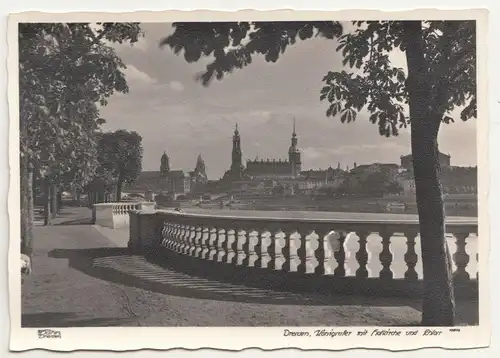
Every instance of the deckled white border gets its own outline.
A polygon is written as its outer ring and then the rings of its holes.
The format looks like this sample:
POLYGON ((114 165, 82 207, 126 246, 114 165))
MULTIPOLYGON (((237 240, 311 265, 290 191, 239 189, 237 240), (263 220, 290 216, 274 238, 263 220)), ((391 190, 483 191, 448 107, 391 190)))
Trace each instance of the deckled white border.
MULTIPOLYGON (((17 14, 9 16, 8 39, 9 48, 8 59, 8 92, 10 123, 9 137, 10 143, 9 159, 10 169, 9 214, 10 225, 9 258, 9 298, 11 321, 10 349, 17 351, 38 348, 61 351, 84 350, 107 350, 124 351, 148 348, 153 349, 183 348, 188 349, 211 348, 230 350, 238 350, 255 347, 265 349, 293 348, 338 350, 352 348, 375 348, 395 350, 408 350, 426 347, 463 348, 486 347, 489 343, 490 337, 488 252, 489 248, 489 220, 486 209, 488 194, 488 124, 486 54, 487 10, 428 10, 388 12, 371 10, 313 11, 280 10, 263 12, 248 10, 235 12, 195 11, 140 12, 118 13, 64 13, 53 14, 34 12, 17 14), (477 141, 478 145, 479 198, 479 238, 478 249, 480 260, 478 267, 481 274, 480 288, 480 327, 460 327, 460 333, 451 333, 445 329, 439 337, 371 337, 315 338, 283 337, 284 327, 274 328, 189 328, 169 327, 161 328, 139 327, 97 328, 76 328, 62 329, 62 339, 37 339, 37 329, 20 328, 21 305, 20 298, 19 247, 20 243, 19 172, 18 85, 17 22, 70 22, 125 21, 144 22, 266 20, 333 20, 341 21, 354 20, 414 20, 477 19, 478 97, 477 141), (220 339, 231 335, 231 340, 220 339)), ((355 332, 374 327, 345 327, 355 332)), ((309 332, 323 327, 309 328, 309 332)), ((400 328, 405 332, 412 328, 400 328)))

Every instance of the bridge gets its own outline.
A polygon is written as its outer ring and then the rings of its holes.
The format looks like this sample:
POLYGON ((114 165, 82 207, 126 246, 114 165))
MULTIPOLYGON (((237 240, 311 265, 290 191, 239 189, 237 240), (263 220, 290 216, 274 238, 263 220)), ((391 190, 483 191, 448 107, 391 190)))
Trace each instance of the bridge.
MULTIPOLYGON (((311 326, 374 325, 387 326, 418 325, 421 315, 420 301, 422 278, 417 220, 412 216, 379 214, 315 213, 271 213, 218 210, 206 212, 194 209, 184 213, 135 207, 129 203, 111 203, 113 217, 119 217, 114 228, 96 224, 89 209, 83 208, 66 208, 54 226, 35 228, 34 274, 26 279, 22 289, 23 307, 23 327, 112 326, 311 326)), ((457 218, 446 223, 452 251, 459 324, 478 324, 477 219, 457 218)))

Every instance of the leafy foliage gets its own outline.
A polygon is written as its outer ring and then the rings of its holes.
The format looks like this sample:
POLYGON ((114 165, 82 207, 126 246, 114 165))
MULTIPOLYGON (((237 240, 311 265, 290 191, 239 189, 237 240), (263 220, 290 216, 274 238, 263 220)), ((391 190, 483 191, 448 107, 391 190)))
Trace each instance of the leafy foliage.
POLYGON ((142 170, 142 159, 143 153, 142 142, 142 138, 137 132, 129 132, 125 130, 120 130, 113 132, 100 133, 98 162, 99 160, 98 178, 108 185, 115 183, 119 187, 117 192, 121 192, 121 186, 126 183, 129 184, 139 177, 142 170))
POLYGON ((161 41, 160 45, 169 47, 177 54, 184 52, 184 57, 187 62, 195 62, 204 57, 213 57, 214 61, 207 65, 205 72, 198 77, 206 87, 214 77, 220 80, 234 69, 242 69, 251 63, 253 55, 262 55, 268 62, 276 62, 289 46, 294 45, 297 41, 319 36, 329 39, 337 38, 342 32, 342 26, 337 22, 321 21, 313 22, 230 22, 174 23, 175 30, 173 34, 161 41))
POLYGON ((115 92, 127 93, 128 89, 123 72, 125 66, 112 47, 107 42, 136 42, 141 34, 139 25, 134 23, 101 23, 94 26, 87 23, 24 23, 19 25, 19 49, 20 117, 21 134, 21 156, 26 156, 36 169, 39 177, 45 177, 55 182, 68 181, 81 186, 93 176, 96 167, 97 141, 95 134, 99 127, 104 121, 99 116, 99 105, 106 105, 109 97, 115 92))
MULTIPOLYGON (((338 117, 342 123, 353 122, 364 108, 370 112, 369 121, 378 125, 379 133, 385 136, 398 135, 400 129, 408 127, 410 120, 406 113, 408 104, 407 77, 405 69, 394 66, 391 61, 391 52, 405 50, 403 21, 353 21, 354 30, 343 35, 341 22, 246 22, 174 23, 175 32, 161 42, 161 46, 168 46, 177 54, 183 53, 187 62, 195 62, 204 57, 213 58, 199 78, 206 87, 214 77, 221 80, 225 75, 250 64, 254 55, 263 55, 266 61, 276 62, 284 51, 299 40, 320 36, 329 39, 338 39, 337 50, 342 52, 344 66, 350 67, 353 71, 328 72, 323 79, 324 85, 320 92, 320 99, 330 103, 326 113, 328 117, 338 117)), ((474 21, 423 21, 422 26, 426 53, 428 81, 434 101, 428 105, 435 110, 444 123, 454 122, 450 112, 456 107, 462 108, 461 117, 465 121, 477 115, 476 96, 476 62, 475 55, 476 37, 474 21)))
MULTIPOLYGON (((321 91, 320 99, 329 101, 330 105, 327 111, 327 116, 340 116, 342 122, 354 121, 358 112, 365 108, 371 113, 370 122, 378 125, 380 134, 385 136, 398 135, 400 128, 406 128, 411 119, 405 114, 408 103, 407 77, 404 69, 392 66, 390 54, 397 50, 405 51, 403 23, 396 21, 373 21, 363 22, 359 21, 352 24, 358 29, 340 37, 338 49, 344 56, 343 64, 355 69, 356 73, 340 72, 330 72, 322 79, 325 84, 321 91)), ((462 108, 461 117, 463 121, 476 116, 476 92, 475 23, 471 21, 422 21, 422 30, 425 52, 424 57, 427 63, 425 73, 432 101, 427 104, 438 120, 447 123, 453 122, 450 112, 456 107, 462 108)))

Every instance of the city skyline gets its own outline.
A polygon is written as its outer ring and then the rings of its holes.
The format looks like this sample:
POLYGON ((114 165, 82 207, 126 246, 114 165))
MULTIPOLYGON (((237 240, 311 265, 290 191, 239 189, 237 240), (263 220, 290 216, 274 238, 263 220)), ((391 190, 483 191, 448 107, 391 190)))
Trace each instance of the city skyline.
MULTIPOLYGON (((143 170, 158 170, 161 155, 165 149, 171 160, 171 167, 189 171, 195 166, 197 156, 201 153, 207 166, 207 174, 210 179, 219 179, 230 165, 232 138, 235 123, 238 122, 242 139, 243 163, 258 156, 264 158, 286 158, 293 117, 296 117, 299 146, 302 152, 303 170, 323 168, 341 162, 342 166, 375 162, 398 163, 400 156, 410 153, 409 133, 403 130, 398 137, 386 138, 379 135, 377 127, 367 121, 368 114, 361 113, 355 123, 342 124, 338 118, 326 118, 326 105, 318 100, 322 77, 330 70, 341 69, 340 58, 329 41, 315 38, 293 46, 275 65, 258 58, 248 68, 236 71, 221 81, 214 81, 207 89, 195 80, 196 74, 204 70, 206 60, 187 65, 182 55, 177 56, 169 49, 159 49, 158 42, 172 32, 171 24, 144 24, 145 36, 134 47, 117 46, 117 51, 127 66, 126 73, 130 89, 130 94, 113 96, 102 110, 102 117, 107 120, 105 129, 115 130, 121 128, 137 131, 143 138, 144 153, 143 170)), ((440 151, 451 154, 453 165, 472 166, 477 165, 476 142, 476 121, 472 120, 464 123, 456 116, 456 123, 444 125, 440 133, 440 151)))

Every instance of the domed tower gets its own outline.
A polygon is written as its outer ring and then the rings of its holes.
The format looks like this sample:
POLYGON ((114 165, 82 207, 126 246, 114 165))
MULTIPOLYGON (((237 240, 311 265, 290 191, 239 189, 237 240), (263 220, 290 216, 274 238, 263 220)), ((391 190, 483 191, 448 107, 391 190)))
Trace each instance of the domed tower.
POLYGON ((242 174, 242 155, 240 137, 237 123, 235 129, 233 136, 232 160, 231 169, 230 169, 232 178, 237 180, 241 178, 242 174))
POLYGON ((297 147, 298 141, 295 128, 295 119, 294 117, 293 126, 293 131, 291 141, 291 145, 289 149, 289 159, 292 171, 292 173, 291 173, 293 177, 297 177, 300 175, 301 171, 301 154, 299 148, 297 147))
POLYGON ((169 158, 166 153, 166 151, 165 150, 161 158, 160 173, 160 174, 162 178, 166 178, 168 175, 170 170, 169 165, 169 158))

